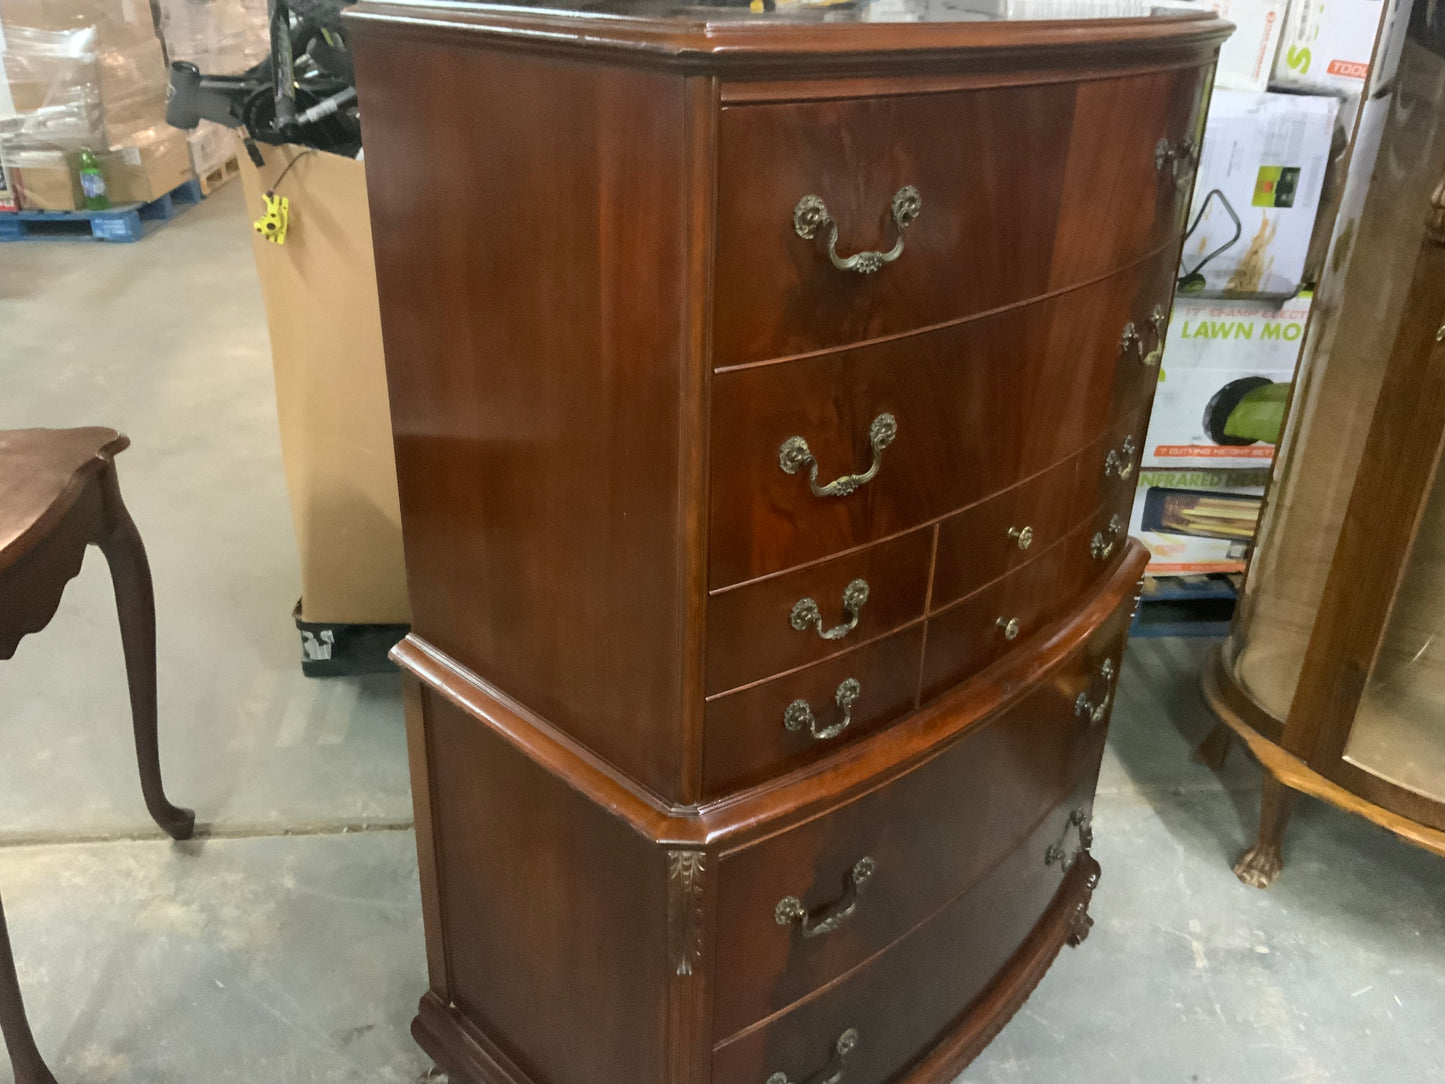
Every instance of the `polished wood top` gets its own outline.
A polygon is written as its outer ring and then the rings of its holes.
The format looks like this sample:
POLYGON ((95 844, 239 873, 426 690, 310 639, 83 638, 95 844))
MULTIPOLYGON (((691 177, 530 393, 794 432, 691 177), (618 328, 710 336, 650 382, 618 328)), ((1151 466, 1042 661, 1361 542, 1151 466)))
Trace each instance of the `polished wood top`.
POLYGON ((33 429, 0 431, 0 571, 8 568, 28 552, 36 540, 69 509, 82 490, 86 478, 99 470, 130 443, 128 438, 111 429, 94 427, 71 429, 33 429))
POLYGON ((1087 17, 1087 5, 1079 4, 1079 18, 1062 19, 1029 17, 1030 4, 1015 4, 1007 17, 990 0, 964 0, 951 4, 896 0, 886 4, 864 0, 832 5, 791 4, 772 12, 752 13, 746 5, 696 5, 609 0, 599 3, 564 0, 531 6, 408 0, 364 0, 347 14, 354 31, 374 22, 467 31, 550 49, 627 52, 636 63, 679 63, 714 69, 773 68, 774 72, 794 76, 809 72, 803 56, 826 58, 829 72, 839 75, 849 63, 873 63, 892 53, 907 66, 925 62, 930 54, 977 53, 986 62, 1015 62, 1045 51, 1071 56, 1075 65, 1081 48, 1095 61, 1110 55, 1138 59, 1155 45, 1170 53, 1189 46, 1213 49, 1231 33, 1234 26, 1213 13, 1156 9, 1140 3, 1138 17, 1087 17))

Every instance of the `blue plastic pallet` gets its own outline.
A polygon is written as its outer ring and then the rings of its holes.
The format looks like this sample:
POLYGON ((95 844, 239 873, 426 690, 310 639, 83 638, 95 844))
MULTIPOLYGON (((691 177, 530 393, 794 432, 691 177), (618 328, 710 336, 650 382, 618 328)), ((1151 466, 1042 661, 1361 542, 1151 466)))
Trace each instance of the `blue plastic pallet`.
POLYGON ((126 243, 138 241, 162 222, 172 219, 184 209, 200 202, 203 196, 199 181, 193 177, 171 191, 149 202, 120 205, 104 210, 51 211, 23 210, 15 212, 0 212, 0 241, 90 239, 126 243))
POLYGON ((1133 637, 1224 637, 1228 632, 1238 594, 1234 580, 1226 574, 1211 574, 1174 577, 1151 577, 1145 580, 1145 588, 1129 634, 1133 637))

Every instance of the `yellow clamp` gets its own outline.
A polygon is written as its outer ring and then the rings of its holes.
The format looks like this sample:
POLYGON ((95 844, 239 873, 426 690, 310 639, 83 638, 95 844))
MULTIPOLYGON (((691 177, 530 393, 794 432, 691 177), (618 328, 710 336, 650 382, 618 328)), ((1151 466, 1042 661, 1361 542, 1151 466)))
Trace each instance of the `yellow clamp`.
POLYGON ((282 196, 278 196, 271 192, 263 194, 266 209, 264 214, 253 222, 254 230, 269 242, 280 245, 285 243, 289 224, 289 198, 282 196))

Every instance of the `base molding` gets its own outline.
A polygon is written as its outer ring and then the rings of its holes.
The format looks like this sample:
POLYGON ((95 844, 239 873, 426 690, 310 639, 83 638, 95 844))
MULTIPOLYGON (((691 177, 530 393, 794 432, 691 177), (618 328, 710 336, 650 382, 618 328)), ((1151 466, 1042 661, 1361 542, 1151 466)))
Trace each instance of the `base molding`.
MULTIPOLYGON (((1032 993, 1065 943, 1077 947, 1087 936, 1092 923, 1087 910, 1100 875, 1099 863, 1085 851, 1075 862, 1049 908, 995 980, 929 1051, 897 1079, 896 1084, 950 1084, 1005 1026, 1032 993)), ((455 1005, 449 1005, 430 991, 422 999, 411 1031, 416 1041, 455 1084, 539 1084, 520 1069, 455 1005)), ((630 1081, 579 1081, 574 1084, 638 1084, 630 1081)))

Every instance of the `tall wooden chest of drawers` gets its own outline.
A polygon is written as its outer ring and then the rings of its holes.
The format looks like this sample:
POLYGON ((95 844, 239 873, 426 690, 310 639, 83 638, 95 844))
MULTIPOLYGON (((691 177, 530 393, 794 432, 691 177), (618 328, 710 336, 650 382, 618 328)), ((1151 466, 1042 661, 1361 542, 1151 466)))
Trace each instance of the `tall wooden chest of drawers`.
POLYGON ((966 6, 904 0, 774 12, 598 3, 569 10, 366 0, 349 19, 358 69, 414 628, 395 654, 405 676, 430 984, 413 1032, 453 1079, 471 1084, 945 1084, 999 1030, 1065 942, 1082 940, 1098 866, 1090 855, 1090 812, 1112 692, 1144 557, 1125 534, 1215 55, 1229 25, 1205 14, 1055 22, 969 17, 966 6))

